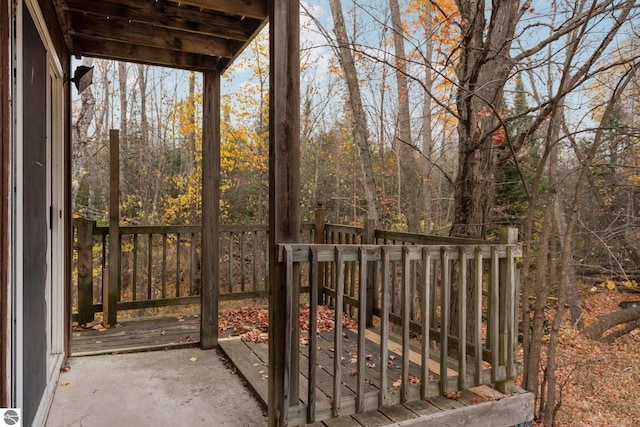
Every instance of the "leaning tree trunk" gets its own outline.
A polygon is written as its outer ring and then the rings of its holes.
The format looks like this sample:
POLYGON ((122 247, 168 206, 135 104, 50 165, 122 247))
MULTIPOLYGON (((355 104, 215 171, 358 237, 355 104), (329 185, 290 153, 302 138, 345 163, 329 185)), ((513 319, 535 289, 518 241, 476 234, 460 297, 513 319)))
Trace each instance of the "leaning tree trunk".
POLYGON ((359 153, 367 210, 368 219, 372 219, 377 226, 380 218, 371 156, 367 138, 366 116, 364 111, 357 72, 354 61, 346 28, 340 0, 330 0, 329 2, 334 22, 334 30, 338 46, 339 61, 344 74, 348 90, 351 111, 353 136, 359 153))

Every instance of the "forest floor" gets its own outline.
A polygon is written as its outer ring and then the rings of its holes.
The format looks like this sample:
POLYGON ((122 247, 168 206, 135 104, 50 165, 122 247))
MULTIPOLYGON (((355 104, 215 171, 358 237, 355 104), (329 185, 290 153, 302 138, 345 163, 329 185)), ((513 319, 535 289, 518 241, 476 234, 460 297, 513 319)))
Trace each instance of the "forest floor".
MULTIPOLYGON (((637 426, 640 419, 640 329, 609 343, 587 339, 567 321, 561 333, 558 354, 557 382, 561 387, 561 405, 557 411, 556 426, 614 426, 618 427, 637 426)), ((250 307, 241 307, 231 310, 222 310, 219 321, 221 335, 241 335, 245 340, 266 342, 268 334, 268 311, 262 308, 250 307)), ((583 295, 582 299, 586 326, 595 321, 598 317, 619 310, 618 304, 623 301, 640 300, 640 295, 610 291, 605 288, 583 295)), ((329 330, 333 328, 334 311, 327 307, 319 306, 319 330, 329 330)), ((300 326, 303 332, 308 330, 308 307, 301 307, 300 326)), ((345 327, 357 328, 357 324, 344 315, 345 327)), ((542 427, 542 423, 536 423, 536 427, 542 427)))
MULTIPOLYGON (((556 425, 561 426, 637 426, 640 419, 640 330, 637 329, 611 343, 589 340, 567 322, 561 333, 558 354, 558 382, 561 386, 562 403, 557 412, 556 425)), ((586 326, 595 321, 598 317, 619 310, 618 304, 623 301, 640 300, 640 295, 610 291, 605 289, 583 295, 582 299, 586 326)))

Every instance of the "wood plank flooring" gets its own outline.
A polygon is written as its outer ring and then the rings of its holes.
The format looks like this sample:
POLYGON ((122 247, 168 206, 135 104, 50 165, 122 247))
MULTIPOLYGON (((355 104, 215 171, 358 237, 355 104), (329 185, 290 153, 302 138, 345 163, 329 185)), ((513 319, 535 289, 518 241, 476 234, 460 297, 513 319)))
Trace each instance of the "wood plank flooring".
MULTIPOLYGON (((353 405, 347 404, 342 405, 342 416, 331 418, 331 397, 333 393, 333 354, 330 350, 333 337, 332 332, 321 332, 318 338, 318 353, 316 419, 321 420, 308 425, 317 426, 380 426, 394 424, 411 425, 414 421, 420 425, 428 420, 438 425, 489 425, 493 426, 512 425, 532 420, 533 416, 533 395, 520 390, 509 397, 487 386, 483 386, 465 390, 459 397, 452 399, 441 396, 399 404, 399 390, 392 385, 400 374, 401 356, 390 351, 388 379, 390 400, 390 405, 377 409, 377 393, 379 382, 379 356, 375 352, 378 345, 368 340, 367 350, 371 352, 370 365, 366 373, 366 393, 375 399, 369 399, 369 409, 359 414, 347 414, 355 411, 353 405)), ((268 345, 245 342, 237 338, 221 339, 220 346, 253 390, 261 403, 267 406, 268 392, 268 345)), ((342 401, 351 403, 355 398, 357 376, 354 375, 355 364, 348 357, 356 343, 354 332, 348 331, 343 342, 346 356, 342 361, 343 371, 341 391, 342 401)), ((307 420, 307 396, 308 348, 301 345, 299 406, 290 408, 289 417, 290 425, 305 425, 307 420)), ((418 366, 411 362, 410 371, 418 375, 418 366)))
POLYGON ((200 318, 197 316, 171 317, 158 317, 122 320, 117 327, 94 329, 85 329, 75 328, 72 334, 72 356, 93 355, 185 347, 198 345, 200 338, 200 318))

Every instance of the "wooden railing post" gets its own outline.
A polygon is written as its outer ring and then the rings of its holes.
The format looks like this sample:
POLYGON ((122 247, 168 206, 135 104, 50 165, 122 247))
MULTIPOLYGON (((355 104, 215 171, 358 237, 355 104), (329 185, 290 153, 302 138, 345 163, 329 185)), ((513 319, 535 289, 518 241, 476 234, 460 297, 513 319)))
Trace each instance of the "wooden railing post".
POLYGON ((77 232, 76 249, 78 256, 77 278, 78 294, 78 325, 88 324, 94 320, 93 299, 93 256, 92 252, 93 246, 93 230, 96 222, 81 218, 75 218, 74 223, 77 232))
POLYGON ((107 300, 103 302, 103 313, 105 325, 115 326, 117 323, 117 303, 119 299, 120 263, 120 246, 119 223, 119 199, 120 195, 119 190, 120 181, 119 168, 119 145, 120 139, 118 130, 110 130, 110 191, 109 214, 109 242, 108 275, 109 279, 106 284, 107 286, 107 300))
MULTIPOLYGON (((318 202, 314 216, 314 244, 325 244, 325 232, 326 220, 324 208, 322 202, 318 202)), ((325 269, 326 267, 324 262, 318 262, 318 279, 317 284, 319 287, 317 294, 317 303, 320 305, 324 304, 325 298, 324 289, 326 286, 326 279, 325 269)))
MULTIPOLYGON (((499 364, 506 367, 507 380, 496 384, 496 388, 505 394, 510 393, 513 383, 514 372, 513 371, 513 337, 515 325, 514 319, 515 307, 515 270, 513 264, 513 258, 509 249, 507 255, 504 259, 500 259, 499 268, 499 301, 498 305, 499 311, 499 364)), ((500 229, 499 240, 500 244, 516 244, 518 237, 518 230, 515 228, 500 229)))
MULTIPOLYGON (((373 310, 375 302, 375 283, 377 263, 373 262, 368 264, 367 267, 368 271, 366 276, 367 280, 366 287, 366 326, 368 327, 373 326, 373 310)), ((375 221, 372 219, 365 219, 363 238, 363 244, 368 245, 375 245, 375 221)))
POLYGON ((325 244, 325 230, 326 220, 324 208, 322 202, 317 202, 317 206, 314 215, 314 244, 325 244))

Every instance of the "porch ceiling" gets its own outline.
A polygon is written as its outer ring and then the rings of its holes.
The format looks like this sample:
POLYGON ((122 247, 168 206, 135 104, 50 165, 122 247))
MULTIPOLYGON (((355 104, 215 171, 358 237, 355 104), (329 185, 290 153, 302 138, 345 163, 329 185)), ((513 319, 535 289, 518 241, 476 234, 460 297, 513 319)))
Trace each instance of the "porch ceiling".
POLYGON ((88 56, 201 71, 208 70, 224 71, 267 22, 267 0, 54 0, 62 31, 71 54, 78 56, 88 56))

